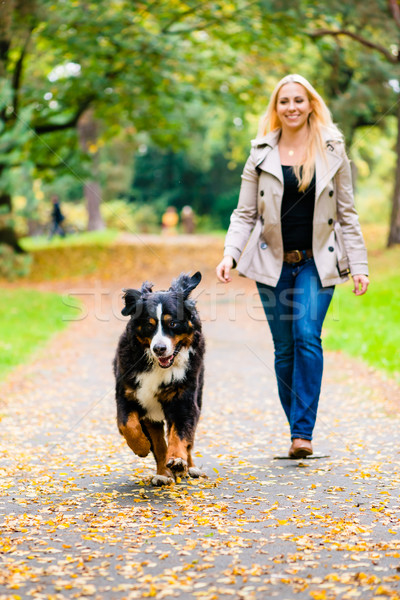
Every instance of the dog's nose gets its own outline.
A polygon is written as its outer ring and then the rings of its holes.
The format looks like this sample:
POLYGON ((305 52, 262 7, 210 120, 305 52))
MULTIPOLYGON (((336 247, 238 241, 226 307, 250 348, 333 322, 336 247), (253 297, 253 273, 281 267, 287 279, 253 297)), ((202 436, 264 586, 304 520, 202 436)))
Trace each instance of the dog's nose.
POLYGON ((166 351, 167 348, 165 344, 164 344, 158 343, 160 344, 155 344, 153 348, 154 353, 158 356, 162 356, 166 351))

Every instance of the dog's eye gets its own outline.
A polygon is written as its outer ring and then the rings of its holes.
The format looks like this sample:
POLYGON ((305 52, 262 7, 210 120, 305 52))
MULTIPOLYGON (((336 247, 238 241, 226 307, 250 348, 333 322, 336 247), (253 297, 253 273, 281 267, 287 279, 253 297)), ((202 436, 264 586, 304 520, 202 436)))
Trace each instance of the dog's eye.
POLYGON ((174 329, 174 328, 178 327, 179 324, 176 322, 172 320, 169 323, 170 328, 174 329))
POLYGON ((145 328, 146 332, 150 333, 154 331, 155 327, 155 325, 151 323, 147 323, 145 326, 145 328))

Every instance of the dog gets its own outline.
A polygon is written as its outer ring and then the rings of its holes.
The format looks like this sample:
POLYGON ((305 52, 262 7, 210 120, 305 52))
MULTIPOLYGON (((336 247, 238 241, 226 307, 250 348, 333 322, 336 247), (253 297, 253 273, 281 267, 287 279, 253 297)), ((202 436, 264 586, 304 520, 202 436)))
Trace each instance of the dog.
POLYGON ((198 286, 202 277, 199 271, 192 276, 183 273, 173 281, 168 291, 152 292, 153 284, 145 281, 140 290, 134 289, 123 290, 125 305, 121 312, 130 319, 119 341, 113 365, 116 383, 117 423, 120 432, 133 452, 142 458, 153 452, 157 468, 156 475, 151 479, 154 486, 166 485, 174 482, 178 476, 200 477, 203 473, 194 465, 192 454, 195 432, 201 411, 204 374, 204 361, 205 343, 200 318, 194 301, 188 296, 198 286))

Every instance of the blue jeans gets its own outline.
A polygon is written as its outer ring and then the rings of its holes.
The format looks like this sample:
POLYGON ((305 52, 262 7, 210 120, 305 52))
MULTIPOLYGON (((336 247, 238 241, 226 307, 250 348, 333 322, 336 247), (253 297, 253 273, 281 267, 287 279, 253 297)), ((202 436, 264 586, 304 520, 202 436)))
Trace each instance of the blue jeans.
POLYGON ((283 263, 281 275, 276 288, 256 282, 272 334, 275 350, 275 369, 280 400, 290 425, 291 437, 311 440, 316 418, 321 385, 323 366, 323 357, 321 339, 322 325, 334 292, 334 286, 323 288, 313 258, 309 258, 297 265, 283 263))

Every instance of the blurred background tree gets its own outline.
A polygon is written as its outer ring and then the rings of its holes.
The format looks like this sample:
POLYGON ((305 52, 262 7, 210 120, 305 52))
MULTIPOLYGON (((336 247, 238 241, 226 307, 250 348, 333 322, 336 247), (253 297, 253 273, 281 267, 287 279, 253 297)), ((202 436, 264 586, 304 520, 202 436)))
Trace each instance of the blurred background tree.
POLYGON ((368 126, 385 128, 388 117, 392 115, 396 118, 396 161, 387 246, 400 243, 400 105, 399 101, 400 85, 400 48, 399 44, 400 24, 400 6, 397 0, 371 0, 367 2, 359 0, 344 4, 338 0, 333 0, 328 4, 312 0, 304 2, 302 8, 308 33, 313 40, 323 40, 329 38, 335 42, 338 60, 332 69, 332 89, 337 89, 340 99, 336 106, 342 116, 346 116, 346 128, 350 127, 350 143, 356 128, 368 126), (348 56, 345 60, 349 68, 347 72, 343 72, 341 55, 348 56))
POLYGON ((40 232, 48 215, 50 193, 58 193, 79 229, 108 227, 155 230, 167 205, 180 209, 187 204, 193 208, 203 229, 225 229, 237 199, 241 170, 270 93, 278 78, 297 70, 310 79, 327 100, 336 121, 343 130, 354 162, 361 216, 390 216, 390 183, 397 181, 393 197, 389 243, 400 243, 400 185, 399 148, 394 148, 397 125, 399 84, 397 39, 399 19, 396 2, 383 0, 325 3, 312 0, 206 1, 199 4, 191 0, 131 2, 127 0, 56 2, 49 0, 10 0, 0 5, 0 240, 21 251, 14 228, 23 233, 40 232), (17 219, 12 219, 12 206, 18 210, 17 219))
MULTIPOLYGON (((198 121, 199 109, 216 105, 223 106, 227 112, 237 105, 243 105, 260 83, 261 73, 249 68, 254 59, 252 45, 258 39, 267 40, 282 21, 283 14, 274 15, 270 20, 263 19, 263 7, 244 1, 196 4, 192 2, 131 2, 123 0, 69 3, 46 0, 11 1, 1 4, 0 56, 0 74, 2 89, 2 146, 1 169, 2 173, 29 159, 34 167, 33 177, 50 182, 68 173, 83 183, 93 175, 93 162, 102 163, 101 149, 123 129, 130 131, 132 153, 137 148, 140 132, 161 148, 187 148, 191 146, 191 132, 205 130, 207 125, 198 121), (78 124, 89 109, 99 132, 95 140, 78 142, 78 124)), ((4 196, 2 202, 11 213, 11 191, 4 176, 0 183, 4 196)), ((86 185, 91 194, 90 206, 94 210, 101 188, 96 180, 97 189, 86 185)), ((92 217, 89 227, 101 227, 101 218, 92 217)), ((7 234, 3 227, 0 237, 7 234)), ((18 249, 15 237, 12 244, 18 249)))

